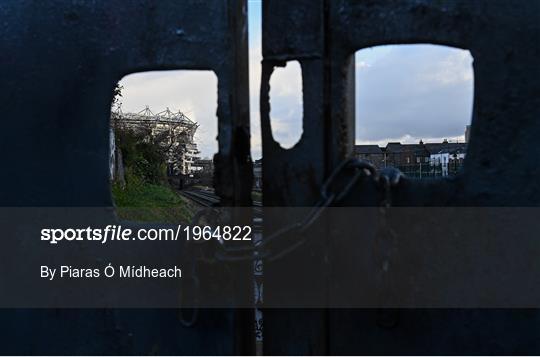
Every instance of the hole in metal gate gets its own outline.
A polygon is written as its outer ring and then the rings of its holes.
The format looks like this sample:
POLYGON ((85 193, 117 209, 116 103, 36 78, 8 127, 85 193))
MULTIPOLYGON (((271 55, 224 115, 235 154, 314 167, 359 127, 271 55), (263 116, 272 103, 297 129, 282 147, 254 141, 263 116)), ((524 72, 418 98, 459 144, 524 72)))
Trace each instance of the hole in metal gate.
POLYGON ((356 54, 356 136, 355 156, 371 162, 379 168, 388 167, 396 167, 409 177, 422 178, 452 176, 460 170, 465 158, 472 111, 474 75, 472 65, 473 60, 469 51, 445 46, 431 45, 387 45, 359 50, 356 54))
POLYGON ((271 118, 271 124, 273 139, 278 142, 280 146, 286 149, 292 148, 301 139, 303 128, 303 109, 302 86, 302 74, 301 67, 298 61, 288 61, 285 67, 276 67, 270 79, 271 118))
POLYGON ((219 199, 213 194, 213 156, 217 151, 217 78, 212 71, 184 71, 177 70, 136 73, 126 76, 116 86, 111 109, 111 152, 110 163, 111 189, 118 216, 122 219, 138 221, 171 222, 189 222, 194 214, 201 206, 209 205, 219 199))

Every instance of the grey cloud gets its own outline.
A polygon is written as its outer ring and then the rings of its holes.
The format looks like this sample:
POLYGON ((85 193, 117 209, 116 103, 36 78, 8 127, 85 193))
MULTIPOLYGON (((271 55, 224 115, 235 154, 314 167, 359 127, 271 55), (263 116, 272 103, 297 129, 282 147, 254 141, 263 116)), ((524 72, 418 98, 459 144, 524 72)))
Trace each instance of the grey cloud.
MULTIPOLYGON (((463 135, 465 125, 470 122, 473 84, 471 58, 467 51, 436 46, 417 45, 413 46, 388 46, 365 50, 367 54, 357 57, 357 86, 356 97, 357 117, 356 140, 362 142, 383 142, 388 139, 403 138, 410 141, 434 138, 451 138, 463 135)), ((124 86, 123 111, 139 111, 147 104, 156 112, 167 108, 184 111, 201 125, 196 136, 203 156, 210 156, 217 151, 217 120, 216 116, 217 102, 217 79, 214 73, 198 71, 161 71, 128 76, 121 81, 124 86)), ((273 135, 283 146, 290 147, 297 141, 302 132, 301 79, 297 64, 289 65, 284 69, 277 69, 271 79, 271 115, 273 135)), ((261 147, 258 99, 260 84, 260 42, 253 40, 250 50, 250 93, 252 137, 252 154, 255 159, 261 156, 261 147)))
MULTIPOLYGON (((471 116, 473 84, 471 58, 467 51, 440 46, 413 45, 409 46, 392 46, 370 63, 368 57, 357 69, 356 113, 357 117, 356 137, 358 141, 379 141, 391 138, 398 138, 409 136, 414 139, 423 138, 457 137, 463 134, 465 126, 470 123, 471 116)), ((357 56, 357 60, 361 60, 362 56, 357 56)))
POLYGON ((137 112, 143 109, 145 105, 149 105, 150 109, 155 113, 164 110, 168 107, 173 111, 180 110, 200 125, 195 136, 202 157, 211 157, 217 150, 217 119, 216 115, 217 107, 217 78, 212 71, 188 71, 180 70, 175 71, 144 72, 127 76, 119 83, 124 86, 122 102, 122 110, 128 112, 137 112))

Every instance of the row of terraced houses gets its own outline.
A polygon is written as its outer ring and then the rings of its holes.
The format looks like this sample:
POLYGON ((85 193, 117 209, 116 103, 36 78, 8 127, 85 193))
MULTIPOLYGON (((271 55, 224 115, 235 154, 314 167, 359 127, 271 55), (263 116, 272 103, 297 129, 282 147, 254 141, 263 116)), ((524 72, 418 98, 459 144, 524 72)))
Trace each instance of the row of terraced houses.
POLYGON ((451 142, 445 140, 440 143, 425 143, 421 140, 416 144, 403 144, 399 142, 390 142, 384 148, 377 145, 355 145, 355 152, 356 157, 370 162, 378 168, 391 167, 395 167, 399 169, 408 176, 420 178, 437 177, 441 177, 455 175, 461 168, 465 159, 467 143, 451 142))

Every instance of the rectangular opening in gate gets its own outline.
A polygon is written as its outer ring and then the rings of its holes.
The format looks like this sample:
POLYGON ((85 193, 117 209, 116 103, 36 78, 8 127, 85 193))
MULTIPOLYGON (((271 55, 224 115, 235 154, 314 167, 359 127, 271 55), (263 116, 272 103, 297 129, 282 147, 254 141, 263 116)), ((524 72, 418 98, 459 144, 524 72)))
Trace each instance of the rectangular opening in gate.
POLYGON ((359 158, 373 163, 377 168, 396 167, 409 177, 420 178, 443 177, 455 175, 461 170, 465 159, 472 112, 474 75, 472 65, 473 60, 469 51, 445 46, 423 45, 390 45, 373 47, 357 51, 355 60, 356 74, 356 136, 355 155, 359 158))
POLYGON ((213 157, 217 150, 217 78, 212 71, 196 71, 175 70, 171 71, 154 71, 131 74, 121 79, 116 86, 111 109, 110 132, 110 174, 112 195, 119 218, 129 220, 179 223, 188 222, 200 207, 210 205, 218 200, 213 191, 213 157))

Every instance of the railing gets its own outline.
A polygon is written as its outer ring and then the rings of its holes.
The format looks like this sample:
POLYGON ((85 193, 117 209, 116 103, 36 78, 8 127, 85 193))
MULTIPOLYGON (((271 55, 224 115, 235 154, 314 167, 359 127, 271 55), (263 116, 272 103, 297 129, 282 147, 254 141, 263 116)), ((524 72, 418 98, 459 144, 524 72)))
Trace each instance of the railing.
POLYGON ((437 164, 425 163, 402 165, 395 166, 406 176, 412 178, 416 178, 420 179, 431 178, 445 177, 454 176, 459 173, 463 165, 463 162, 455 162, 451 161, 446 165, 441 163, 437 164))

